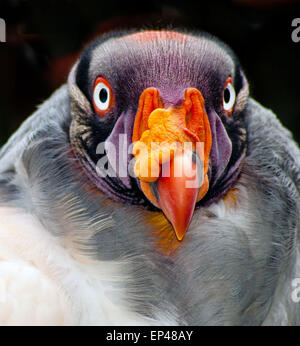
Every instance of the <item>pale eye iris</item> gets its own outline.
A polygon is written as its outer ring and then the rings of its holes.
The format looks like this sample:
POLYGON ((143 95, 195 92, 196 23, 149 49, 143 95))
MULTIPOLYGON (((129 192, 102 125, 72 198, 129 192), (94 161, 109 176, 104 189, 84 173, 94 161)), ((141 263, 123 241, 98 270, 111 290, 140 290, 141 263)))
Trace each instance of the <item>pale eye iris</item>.
POLYGON ((103 83, 101 82, 97 84, 94 90, 94 102, 96 106, 99 110, 104 111, 108 109, 109 108, 110 100, 110 92, 109 88, 103 83))
POLYGON ((230 83, 228 83, 225 88, 223 94, 223 107, 225 111, 231 111, 235 103, 236 95, 235 91, 232 84, 230 83))

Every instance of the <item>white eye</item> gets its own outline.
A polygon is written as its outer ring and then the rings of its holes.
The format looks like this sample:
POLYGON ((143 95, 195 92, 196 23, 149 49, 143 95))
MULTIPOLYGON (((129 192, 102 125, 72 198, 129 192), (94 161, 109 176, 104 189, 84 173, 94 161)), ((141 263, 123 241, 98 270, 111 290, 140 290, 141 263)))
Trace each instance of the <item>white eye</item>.
POLYGON ((96 110, 100 111, 104 111, 108 109, 110 105, 110 97, 111 99, 110 91, 109 87, 102 82, 98 82, 95 87, 94 89, 93 98, 94 104, 96 108, 96 110))
POLYGON ((230 82, 228 83, 227 83, 223 93, 223 106, 224 110, 228 112, 232 111, 232 109, 235 103, 236 98, 236 94, 233 86, 231 82, 230 82))

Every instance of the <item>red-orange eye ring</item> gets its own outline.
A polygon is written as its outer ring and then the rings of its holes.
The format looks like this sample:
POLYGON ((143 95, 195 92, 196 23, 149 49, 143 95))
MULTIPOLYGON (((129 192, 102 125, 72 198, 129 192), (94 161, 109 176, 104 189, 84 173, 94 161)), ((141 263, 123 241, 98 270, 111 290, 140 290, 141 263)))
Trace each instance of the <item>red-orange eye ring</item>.
POLYGON ((232 83, 232 78, 230 77, 228 77, 225 84, 223 91, 222 98, 222 106, 227 115, 228 116, 230 116, 232 114, 234 107, 236 99, 236 93, 232 83))
POLYGON ((100 117, 104 117, 108 110, 113 106, 114 102, 113 92, 109 83, 104 77, 98 77, 95 82, 94 84, 93 93, 93 103, 95 110, 100 117))

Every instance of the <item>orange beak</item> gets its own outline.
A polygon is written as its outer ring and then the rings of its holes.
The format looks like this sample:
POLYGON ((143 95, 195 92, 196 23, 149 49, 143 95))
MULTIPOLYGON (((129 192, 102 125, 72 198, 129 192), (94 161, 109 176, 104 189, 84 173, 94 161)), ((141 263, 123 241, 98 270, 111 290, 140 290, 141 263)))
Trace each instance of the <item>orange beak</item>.
POLYGON ((157 207, 161 209, 174 228, 178 240, 182 240, 190 224, 194 211, 196 203, 204 197, 208 190, 209 184, 207 173, 212 140, 210 127, 204 104, 204 100, 200 91, 196 89, 186 89, 183 105, 165 109, 157 88, 148 88, 141 95, 138 110, 135 121, 132 140, 134 144, 133 153, 136 159, 134 170, 140 181, 141 188, 146 197, 157 207))

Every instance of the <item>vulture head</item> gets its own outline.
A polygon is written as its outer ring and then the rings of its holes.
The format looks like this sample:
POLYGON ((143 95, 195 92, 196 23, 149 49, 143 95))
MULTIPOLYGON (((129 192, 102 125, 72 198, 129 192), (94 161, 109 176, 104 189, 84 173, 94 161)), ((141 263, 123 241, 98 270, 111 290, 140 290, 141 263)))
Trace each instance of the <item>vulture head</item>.
POLYGON ((141 32, 111 34, 100 38, 87 47, 69 75, 69 90, 71 97, 71 111, 73 119, 70 132, 73 153, 78 158, 85 172, 93 183, 104 193, 114 200, 128 204, 141 205, 151 210, 160 210, 172 225, 178 240, 182 240, 196 209, 217 201, 231 189, 238 178, 246 151, 247 136, 244 118, 244 112, 248 98, 248 83, 236 57, 228 47, 214 38, 207 35, 198 36, 174 31, 143 31, 141 32))
POLYGON ((52 323, 86 324, 215 325, 300 324, 299 293, 300 262, 299 258, 300 192, 300 152, 290 133, 280 124, 275 115, 250 97, 247 81, 235 55, 228 47, 213 37, 202 34, 163 30, 113 33, 104 36, 87 46, 69 74, 68 83, 55 92, 21 127, 0 151, 0 287, 8 287, 7 302, 0 314, 0 322, 19 324, 33 315, 32 325, 48 321, 52 323))

